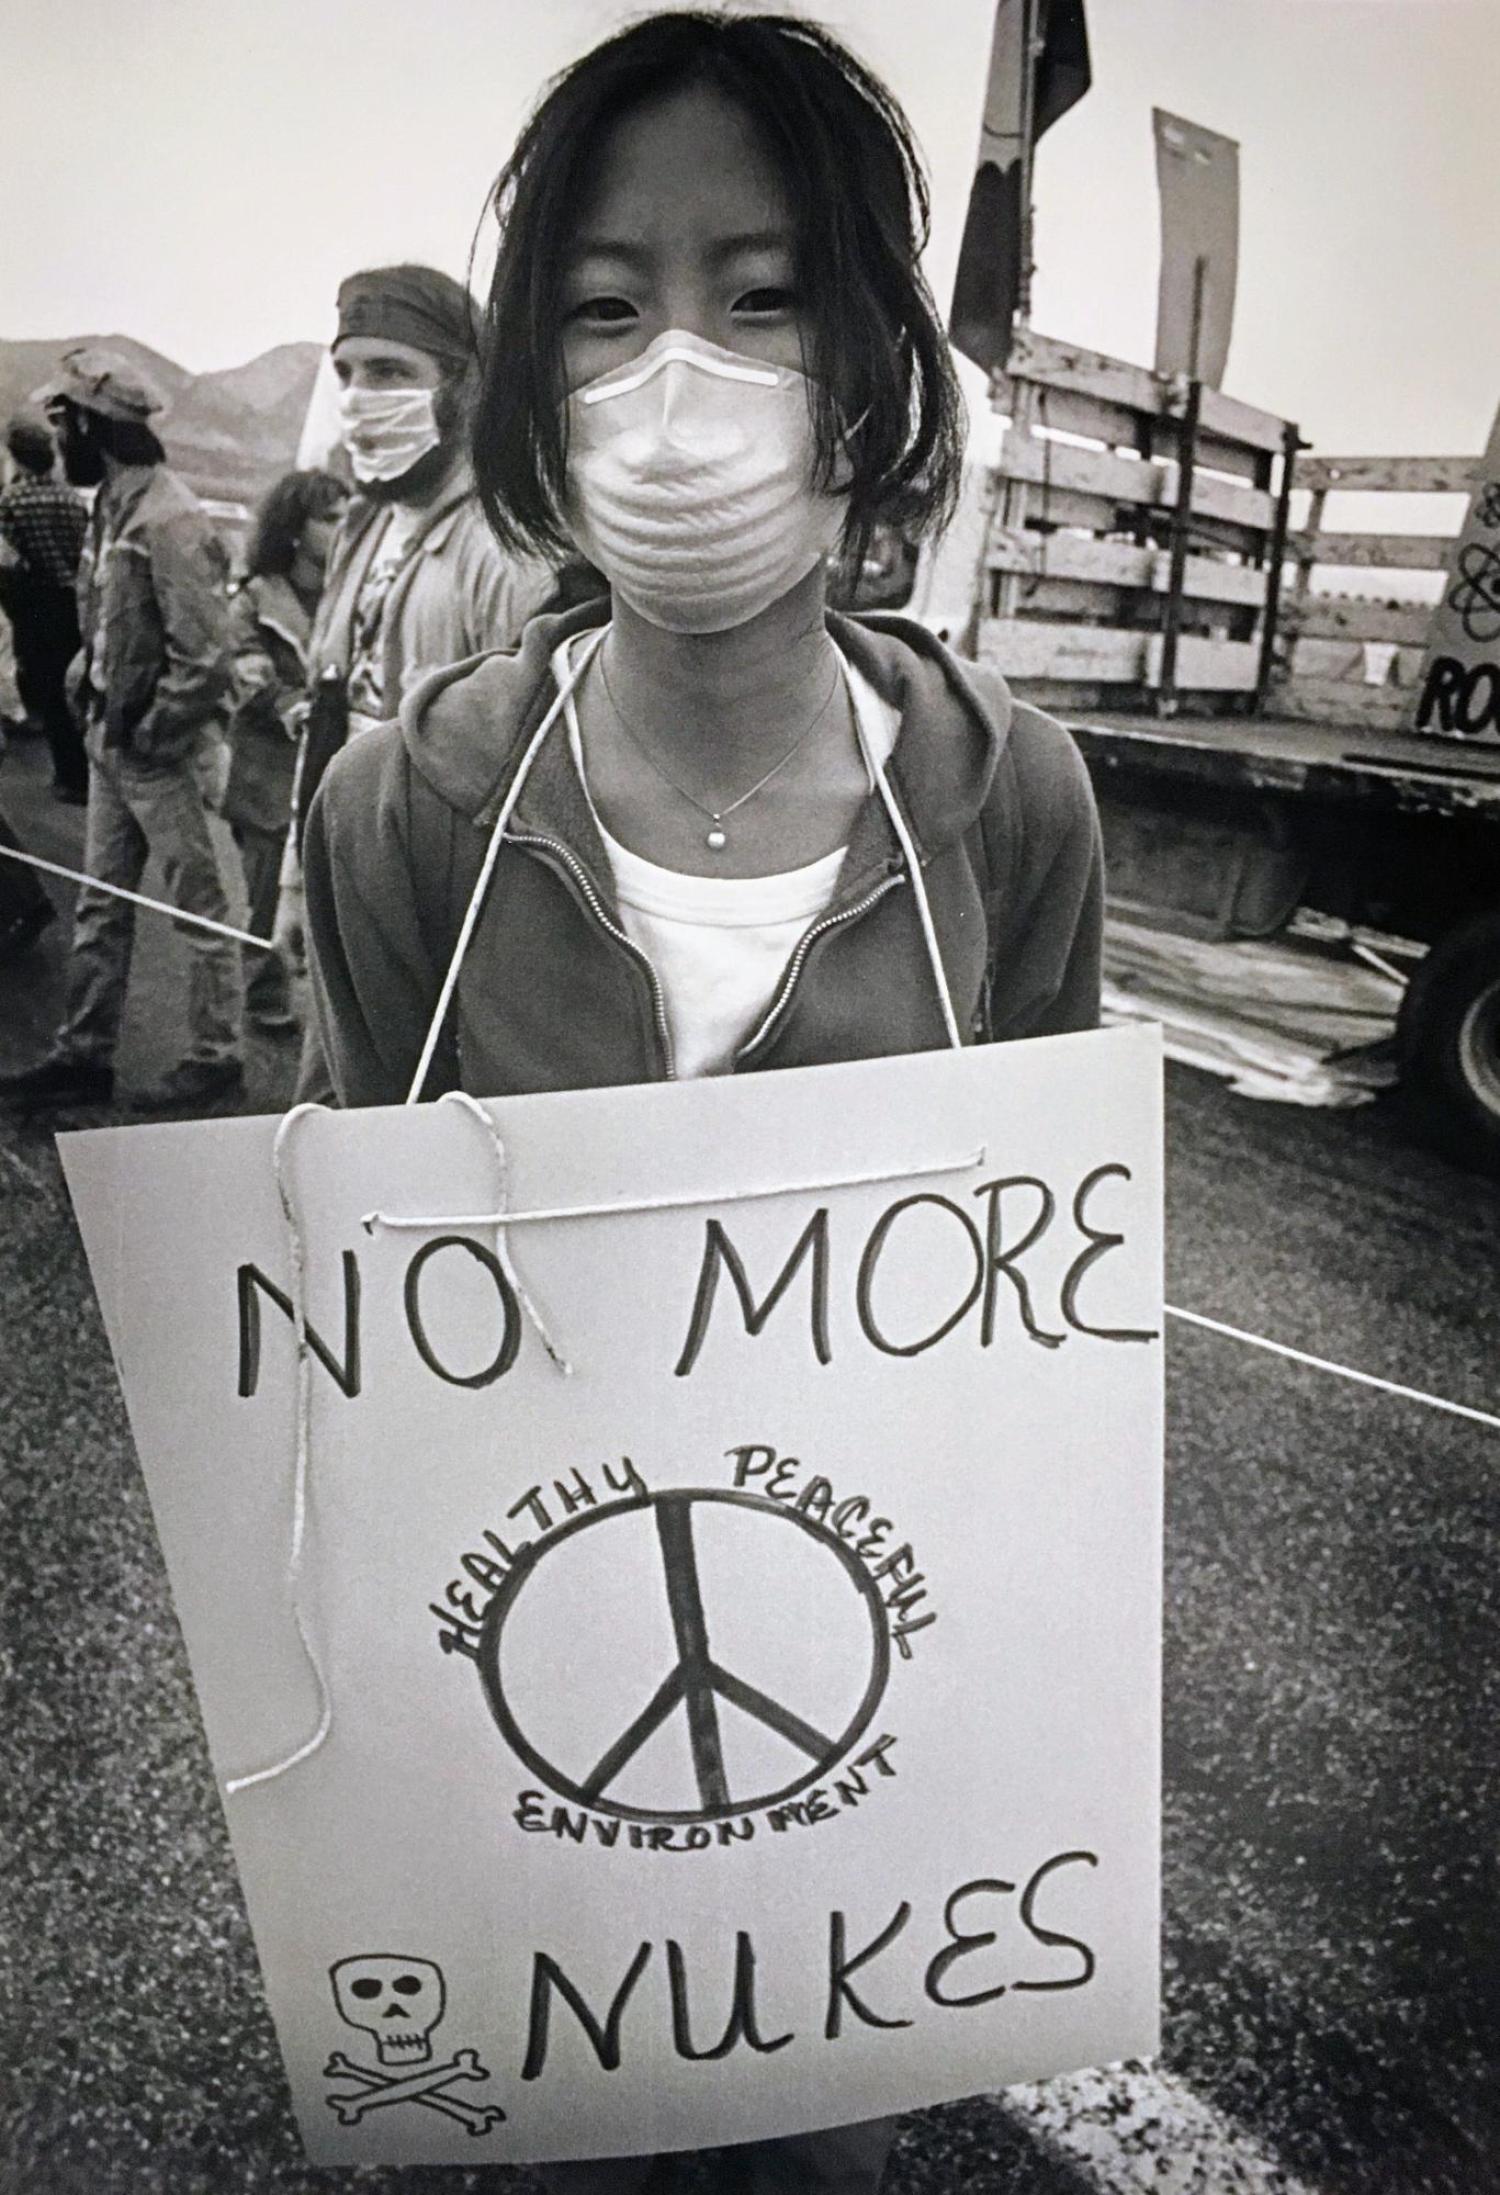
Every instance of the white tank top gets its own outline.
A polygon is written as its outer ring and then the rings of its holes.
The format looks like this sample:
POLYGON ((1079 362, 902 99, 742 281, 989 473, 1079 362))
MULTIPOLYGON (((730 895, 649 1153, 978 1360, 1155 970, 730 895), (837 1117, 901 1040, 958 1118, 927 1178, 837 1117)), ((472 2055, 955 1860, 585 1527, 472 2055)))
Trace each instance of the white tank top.
MULTIPOLYGON (((736 1052, 770 1003, 782 973, 804 934, 831 903, 846 848, 840 847, 800 868, 756 878, 702 876, 665 868, 629 850, 608 832, 593 810, 609 858, 625 932, 651 963, 664 999, 678 1078, 728 1072, 736 1052)), ((899 721, 895 712, 841 654, 840 659, 868 753, 882 766, 895 744, 899 721)), ((580 727, 571 692, 564 709, 574 758, 587 793, 580 727)), ((570 675, 567 643, 555 653, 552 667, 560 685, 570 675)))

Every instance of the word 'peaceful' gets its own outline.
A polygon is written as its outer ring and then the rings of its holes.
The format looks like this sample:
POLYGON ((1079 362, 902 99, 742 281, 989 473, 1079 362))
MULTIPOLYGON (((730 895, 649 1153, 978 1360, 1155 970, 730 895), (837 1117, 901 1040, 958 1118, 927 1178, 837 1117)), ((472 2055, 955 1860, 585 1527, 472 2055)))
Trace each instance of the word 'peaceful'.
MULTIPOLYGON (((864 1344, 891 1358, 918 1357, 967 1323, 982 1349, 994 1343, 1003 1305, 1030 1341, 1056 1349, 1073 1333, 1112 1343, 1154 1342, 1155 1331, 1094 1322, 1082 1298, 1090 1270, 1127 1240, 1122 1232, 1095 1222, 1090 1210, 1104 1183, 1132 1179, 1128 1167, 1111 1162, 1086 1173, 1068 1202, 1069 1221, 1059 1221, 1059 1197, 1043 1179, 1023 1173, 984 1181, 964 1201, 928 1189, 903 1195, 886 1206, 859 1244, 835 1240, 837 1225, 827 1205, 818 1206, 792 1236, 780 1267, 758 1286, 724 1218, 707 1217, 684 1337, 673 1368, 678 1378, 690 1375, 704 1350, 726 1275, 747 1336, 759 1338, 784 1304, 777 1334, 796 1326, 798 1298, 813 1353, 822 1366, 834 1360, 831 1311, 836 1269, 850 1288, 856 1329, 864 1344), (953 1300, 911 1327, 899 1323, 899 1266, 925 1272, 931 1264, 936 1231, 951 1242, 957 1274, 953 1300), (1045 1285, 1023 1263, 1065 1224, 1078 1241, 1060 1279, 1045 1285)), ((467 1235, 444 1233, 427 1240, 408 1260, 403 1281, 403 1318, 416 1355, 432 1375, 455 1388, 484 1389, 502 1379, 520 1355, 525 1321, 515 1291, 494 1251, 467 1235), (472 1285, 475 1268, 494 1297, 495 1339, 492 1353, 477 1365, 450 1363, 434 1338, 431 1295, 461 1270, 472 1285)), ((361 1270, 355 1251, 342 1251, 344 1331, 341 1353, 308 1321, 305 1332, 311 1353, 347 1398, 359 1396, 363 1379, 361 1270)), ((254 1396, 260 1376, 262 1297, 294 1322, 293 1300, 257 1264, 238 1266, 238 1393, 254 1396)))

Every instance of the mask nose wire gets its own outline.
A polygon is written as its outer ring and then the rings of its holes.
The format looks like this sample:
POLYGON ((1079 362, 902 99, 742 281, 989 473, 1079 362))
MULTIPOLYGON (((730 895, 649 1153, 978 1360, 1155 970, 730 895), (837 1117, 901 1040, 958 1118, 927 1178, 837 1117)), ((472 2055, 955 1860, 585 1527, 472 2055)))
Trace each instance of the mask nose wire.
POLYGON ((709 356, 681 340, 671 340, 679 331, 667 330, 636 362, 616 369, 575 392, 576 400, 587 408, 633 393, 674 366, 693 368, 709 377, 758 387, 775 388, 781 385, 782 369, 735 354, 725 358, 709 356))

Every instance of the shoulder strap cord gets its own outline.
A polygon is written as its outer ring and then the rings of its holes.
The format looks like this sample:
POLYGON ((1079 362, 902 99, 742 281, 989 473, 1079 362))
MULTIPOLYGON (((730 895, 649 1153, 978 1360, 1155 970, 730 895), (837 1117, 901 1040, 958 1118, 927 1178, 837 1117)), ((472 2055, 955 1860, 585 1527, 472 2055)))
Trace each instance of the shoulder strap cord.
POLYGON ((949 1045, 961 1049, 963 1041, 939 945, 916 845, 886 775, 884 764, 872 751, 857 705, 853 711, 857 738, 866 767, 881 796, 902 851, 911 878, 924 941, 949 1045))
POLYGON ((284 1582, 296 1633, 316 1686, 319 1716, 313 1733, 299 1745, 268 1766, 228 1778, 223 1789, 230 1796, 276 1780, 320 1750, 333 1728, 334 1708, 327 1672, 307 1621, 303 1598, 303 1563, 309 1504, 312 1442, 311 1358, 306 1297, 306 1246, 290 1172, 290 1147, 309 1117, 327 1109, 316 1103, 301 1103, 287 1112, 276 1130, 272 1154, 275 1183, 283 1213, 289 1247, 295 1348, 295 1447, 291 1536, 284 1582))
POLYGON ((500 851, 502 841, 528 772, 545 738, 608 629, 602 626, 585 647, 580 648, 568 674, 528 743, 496 815, 481 868, 471 892, 412 1081, 404 1102, 409 1106, 419 1102, 458 981, 462 964, 476 927, 500 851))

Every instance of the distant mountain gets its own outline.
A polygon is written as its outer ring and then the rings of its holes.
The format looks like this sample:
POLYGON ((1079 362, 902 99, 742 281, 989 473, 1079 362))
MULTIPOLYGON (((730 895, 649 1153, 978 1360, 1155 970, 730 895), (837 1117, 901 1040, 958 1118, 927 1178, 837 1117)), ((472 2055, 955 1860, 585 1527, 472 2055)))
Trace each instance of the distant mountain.
POLYGON ((242 366, 197 376, 130 337, 86 335, 58 339, 0 340, 0 420, 26 404, 51 378, 63 353, 81 343, 97 344, 124 355, 164 401, 164 410, 152 419, 171 460, 198 492, 221 500, 251 503, 293 463, 322 348, 311 342, 280 344, 242 366))
POLYGON ((64 352, 81 344, 98 345, 122 354, 169 404, 193 377, 170 359, 131 338, 118 335, 79 335, 54 340, 44 339, 9 340, 0 338, 0 406, 6 418, 29 400, 54 372, 64 352))

